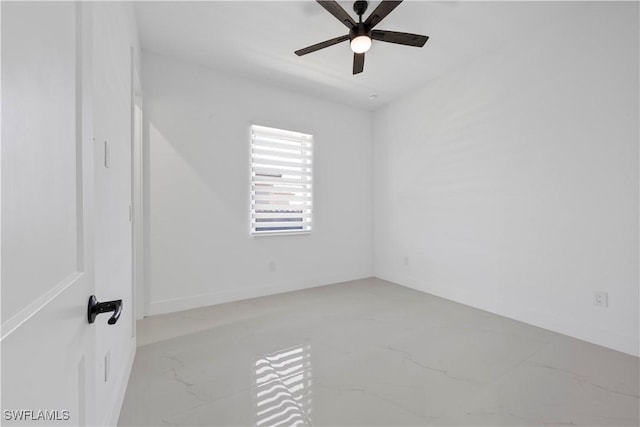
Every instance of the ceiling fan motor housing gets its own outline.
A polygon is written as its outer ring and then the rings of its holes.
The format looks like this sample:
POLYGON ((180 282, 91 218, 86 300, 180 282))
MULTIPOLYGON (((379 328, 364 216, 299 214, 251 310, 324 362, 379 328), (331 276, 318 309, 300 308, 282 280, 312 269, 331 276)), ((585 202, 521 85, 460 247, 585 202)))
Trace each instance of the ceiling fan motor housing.
POLYGON ((368 1, 362 0, 358 0, 354 2, 354 4, 353 9, 357 15, 361 16, 366 12, 368 5, 368 1))
POLYGON ((349 34, 350 40, 352 40, 357 37, 362 36, 366 36, 370 38, 371 38, 371 29, 367 28, 367 26, 363 23, 358 23, 356 26, 351 29, 349 34))
POLYGON ((362 0, 358 0, 354 2, 353 8, 355 12, 359 17, 359 22, 350 30, 349 34, 350 40, 352 40, 357 37, 364 36, 371 38, 371 28, 362 22, 362 15, 366 12, 368 5, 368 1, 362 0))

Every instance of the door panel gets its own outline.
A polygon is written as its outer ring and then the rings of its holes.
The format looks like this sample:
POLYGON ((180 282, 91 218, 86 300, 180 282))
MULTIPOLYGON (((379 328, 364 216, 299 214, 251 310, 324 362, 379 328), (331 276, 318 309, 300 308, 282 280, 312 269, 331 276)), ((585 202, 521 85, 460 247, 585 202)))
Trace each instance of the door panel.
POLYGON ((17 314, 20 310, 78 270, 76 203, 77 199, 76 182, 76 12, 74 4, 2 3, 2 107, 3 193, 3 243, 7 245, 3 253, 2 323, 17 314), (22 286, 7 286, 18 281, 22 286))
POLYGON ((86 314, 88 296, 94 293, 92 216, 93 190, 93 144, 91 140, 90 63, 82 60, 90 50, 91 17, 89 4, 64 2, 1 2, 2 59, 2 337, 2 421, 4 425, 80 425, 93 422, 94 398, 95 329, 88 324, 86 314))
POLYGON ((2 407, 3 425, 29 425, 34 424, 49 425, 50 421, 44 422, 37 413, 38 410, 51 411, 47 416, 53 416, 53 424, 83 425, 87 423, 85 406, 87 405, 85 381, 89 379, 87 369, 89 357, 85 350, 88 339, 86 316, 86 302, 87 288, 85 275, 80 275, 70 285, 2 341, 2 407), (5 411, 18 411, 8 417, 5 411), (21 410, 31 410, 35 413, 20 413, 21 410))

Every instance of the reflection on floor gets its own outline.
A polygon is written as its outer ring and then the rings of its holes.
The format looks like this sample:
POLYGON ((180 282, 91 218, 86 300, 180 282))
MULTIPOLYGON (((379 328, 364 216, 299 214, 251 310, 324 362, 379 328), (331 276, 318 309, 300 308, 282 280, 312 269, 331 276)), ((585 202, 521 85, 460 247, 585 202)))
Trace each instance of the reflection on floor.
POLYGON ((310 345, 302 345, 283 350, 264 356, 257 361, 255 365, 256 380, 255 384, 256 402, 256 417, 254 425, 261 426, 272 426, 279 425, 294 426, 311 425, 311 397, 312 389, 311 354, 310 345))
POLYGON ((369 279, 153 317, 138 322, 139 346, 119 421, 120 425, 259 425, 639 425, 639 359, 377 279, 369 279))

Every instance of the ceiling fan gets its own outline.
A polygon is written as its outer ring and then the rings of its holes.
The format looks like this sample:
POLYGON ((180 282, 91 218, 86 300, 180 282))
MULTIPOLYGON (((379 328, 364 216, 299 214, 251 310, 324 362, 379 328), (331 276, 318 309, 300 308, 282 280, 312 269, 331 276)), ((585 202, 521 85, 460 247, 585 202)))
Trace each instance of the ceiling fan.
POLYGON ((295 55, 302 56, 345 41, 350 40, 350 47, 354 53, 353 70, 354 75, 362 72, 364 67, 364 56, 371 46, 373 40, 410 46, 423 47, 429 36, 407 33, 372 29, 403 1, 391 1, 383 0, 363 23, 362 17, 368 6, 368 1, 360 0, 354 2, 353 9, 359 18, 357 24, 351 17, 335 0, 315 0, 349 29, 349 34, 341 36, 315 44, 299 50, 295 51, 295 55))

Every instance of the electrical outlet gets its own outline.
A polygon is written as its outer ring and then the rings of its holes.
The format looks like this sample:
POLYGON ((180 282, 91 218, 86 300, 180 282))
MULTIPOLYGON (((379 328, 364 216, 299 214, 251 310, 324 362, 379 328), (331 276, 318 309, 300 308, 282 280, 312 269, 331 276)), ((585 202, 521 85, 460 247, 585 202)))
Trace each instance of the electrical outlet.
POLYGON ((276 263, 274 261, 270 261, 269 264, 269 271, 271 272, 275 272, 276 270, 276 263))
POLYGON ((404 256, 403 260, 403 264, 404 266, 408 266, 409 264, 409 258, 408 256, 404 256))
POLYGON ((104 381, 107 382, 109 377, 110 371, 110 350, 106 352, 104 359, 104 381))
POLYGON ((598 291, 594 291, 593 296, 593 304, 597 306, 604 307, 608 307, 608 295, 606 292, 598 291))

